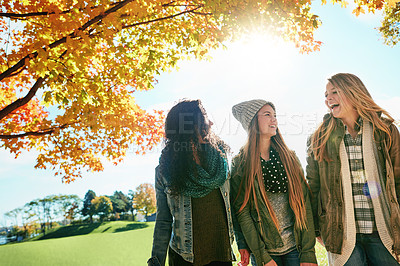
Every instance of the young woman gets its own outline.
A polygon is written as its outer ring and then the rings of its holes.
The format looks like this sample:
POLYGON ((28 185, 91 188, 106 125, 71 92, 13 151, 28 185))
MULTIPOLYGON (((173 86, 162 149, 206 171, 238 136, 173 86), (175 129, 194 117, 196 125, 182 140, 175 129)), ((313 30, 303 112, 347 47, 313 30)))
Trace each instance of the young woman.
POLYGON ((350 74, 339 73, 328 79, 325 94, 325 103, 330 111, 324 118, 323 122, 311 137, 309 143, 309 154, 307 160, 307 177, 313 196, 312 203, 316 232, 320 242, 324 244, 328 254, 330 265, 399 265, 395 258, 400 254, 400 211, 399 207, 400 193, 400 144, 399 131, 393 123, 393 118, 383 109, 376 104, 360 79, 354 75, 350 74))
POLYGON ((159 165, 156 169, 155 183, 157 204, 157 210, 153 241, 152 256, 148 261, 148 265, 164 265, 168 248, 169 266, 177 265, 181 266, 190 265, 232 265, 233 259, 231 245, 233 238, 233 233, 229 197, 228 166, 226 155, 228 148, 220 139, 211 132, 211 124, 199 99, 194 101, 183 101, 174 106, 168 113, 165 124, 166 143, 161 155, 159 165))
POLYGON ((251 100, 233 106, 232 111, 234 116, 248 133, 248 138, 247 142, 232 162, 231 193, 231 203, 239 225, 235 225, 236 230, 240 228, 239 235, 244 235, 244 242, 239 238, 238 246, 240 250, 241 259, 246 265, 250 253, 254 254, 257 266, 272 265, 316 265, 317 261, 314 248, 315 240, 311 206, 309 198, 309 191, 299 162, 293 151, 289 150, 283 140, 278 128, 274 104, 263 100, 251 100))

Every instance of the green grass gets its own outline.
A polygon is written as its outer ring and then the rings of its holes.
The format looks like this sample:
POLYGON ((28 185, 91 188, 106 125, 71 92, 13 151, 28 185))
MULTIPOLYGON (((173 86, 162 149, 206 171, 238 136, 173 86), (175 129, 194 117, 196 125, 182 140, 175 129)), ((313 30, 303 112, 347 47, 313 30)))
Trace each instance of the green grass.
MULTIPOLYGON (((146 261, 150 256, 154 223, 139 223, 118 221, 104 223, 98 226, 88 233, 84 235, 27 242, 0 246, 0 265, 22 265, 26 266, 33 265, 39 265, 43 266, 50 265, 133 265, 146 265, 146 261), (127 227, 137 229, 126 231, 127 227), (142 225, 147 225, 147 227, 138 229, 142 225)), ((76 227, 71 230, 76 232, 76 227)), ((60 228, 62 231, 66 229, 60 228)), ((55 232, 53 234, 60 235, 55 232)))
POLYGON ((82 235, 101 233, 114 233, 127 231, 139 229, 148 227, 149 225, 148 223, 144 223, 124 221, 114 221, 116 222, 95 223, 91 224, 77 225, 66 226, 53 229, 49 230, 44 236, 42 235, 32 239, 31 241, 66 237, 82 235))
MULTIPOLYGON (((154 227, 154 222, 142 223, 122 221, 117 221, 88 225, 63 227, 52 230, 47 233, 45 237, 39 237, 34 240, 26 242, 0 246, 0 266, 25 266, 36 265, 40 266, 55 265, 59 266, 66 265, 123 265, 144 266, 151 253, 152 239, 154 227)), ((319 265, 327 265, 325 251, 318 243, 316 247, 319 265)), ((240 258, 235 244, 234 251, 238 260, 240 258)))

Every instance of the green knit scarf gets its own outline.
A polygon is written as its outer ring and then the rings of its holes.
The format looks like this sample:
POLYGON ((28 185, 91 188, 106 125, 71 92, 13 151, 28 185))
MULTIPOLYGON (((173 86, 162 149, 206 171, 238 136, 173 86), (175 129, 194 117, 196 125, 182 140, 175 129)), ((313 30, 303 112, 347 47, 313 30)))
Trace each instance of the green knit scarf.
POLYGON ((197 171, 197 175, 190 173, 190 178, 188 178, 185 184, 186 188, 183 193, 184 195, 195 198, 199 198, 203 197, 207 195, 213 190, 218 188, 222 186, 226 180, 228 175, 228 164, 226 159, 221 155, 219 151, 207 144, 203 146, 205 146, 206 153, 205 157, 207 161, 206 163, 207 169, 204 168, 196 164, 197 171))

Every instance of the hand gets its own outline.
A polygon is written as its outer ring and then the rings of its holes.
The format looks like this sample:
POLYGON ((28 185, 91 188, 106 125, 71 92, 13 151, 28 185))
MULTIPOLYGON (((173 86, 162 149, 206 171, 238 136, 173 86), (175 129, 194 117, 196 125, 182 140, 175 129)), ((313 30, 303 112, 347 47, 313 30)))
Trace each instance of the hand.
POLYGON ((238 264, 238 266, 247 266, 249 263, 250 254, 248 250, 246 249, 239 249, 239 253, 240 253, 241 260, 238 264))
POLYGON ((316 240, 324 247, 325 247, 324 243, 321 237, 319 236, 315 238, 317 239, 316 240))
POLYGON ((300 263, 300 266, 316 266, 319 264, 311 263, 300 263))
POLYGON ((273 260, 270 261, 266 264, 263 266, 278 266, 276 262, 273 260))

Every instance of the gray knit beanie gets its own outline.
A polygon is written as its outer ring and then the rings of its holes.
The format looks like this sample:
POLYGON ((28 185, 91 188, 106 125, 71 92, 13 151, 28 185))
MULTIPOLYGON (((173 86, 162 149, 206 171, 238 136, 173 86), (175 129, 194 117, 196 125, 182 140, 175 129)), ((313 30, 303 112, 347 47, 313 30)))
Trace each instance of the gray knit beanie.
POLYGON ((249 131, 249 127, 252 120, 257 113, 264 105, 268 104, 272 106, 274 110, 275 109, 273 104, 270 102, 260 99, 254 99, 256 100, 245 101, 235 105, 232 107, 232 111, 233 115, 241 124, 246 131, 247 132, 249 131))

